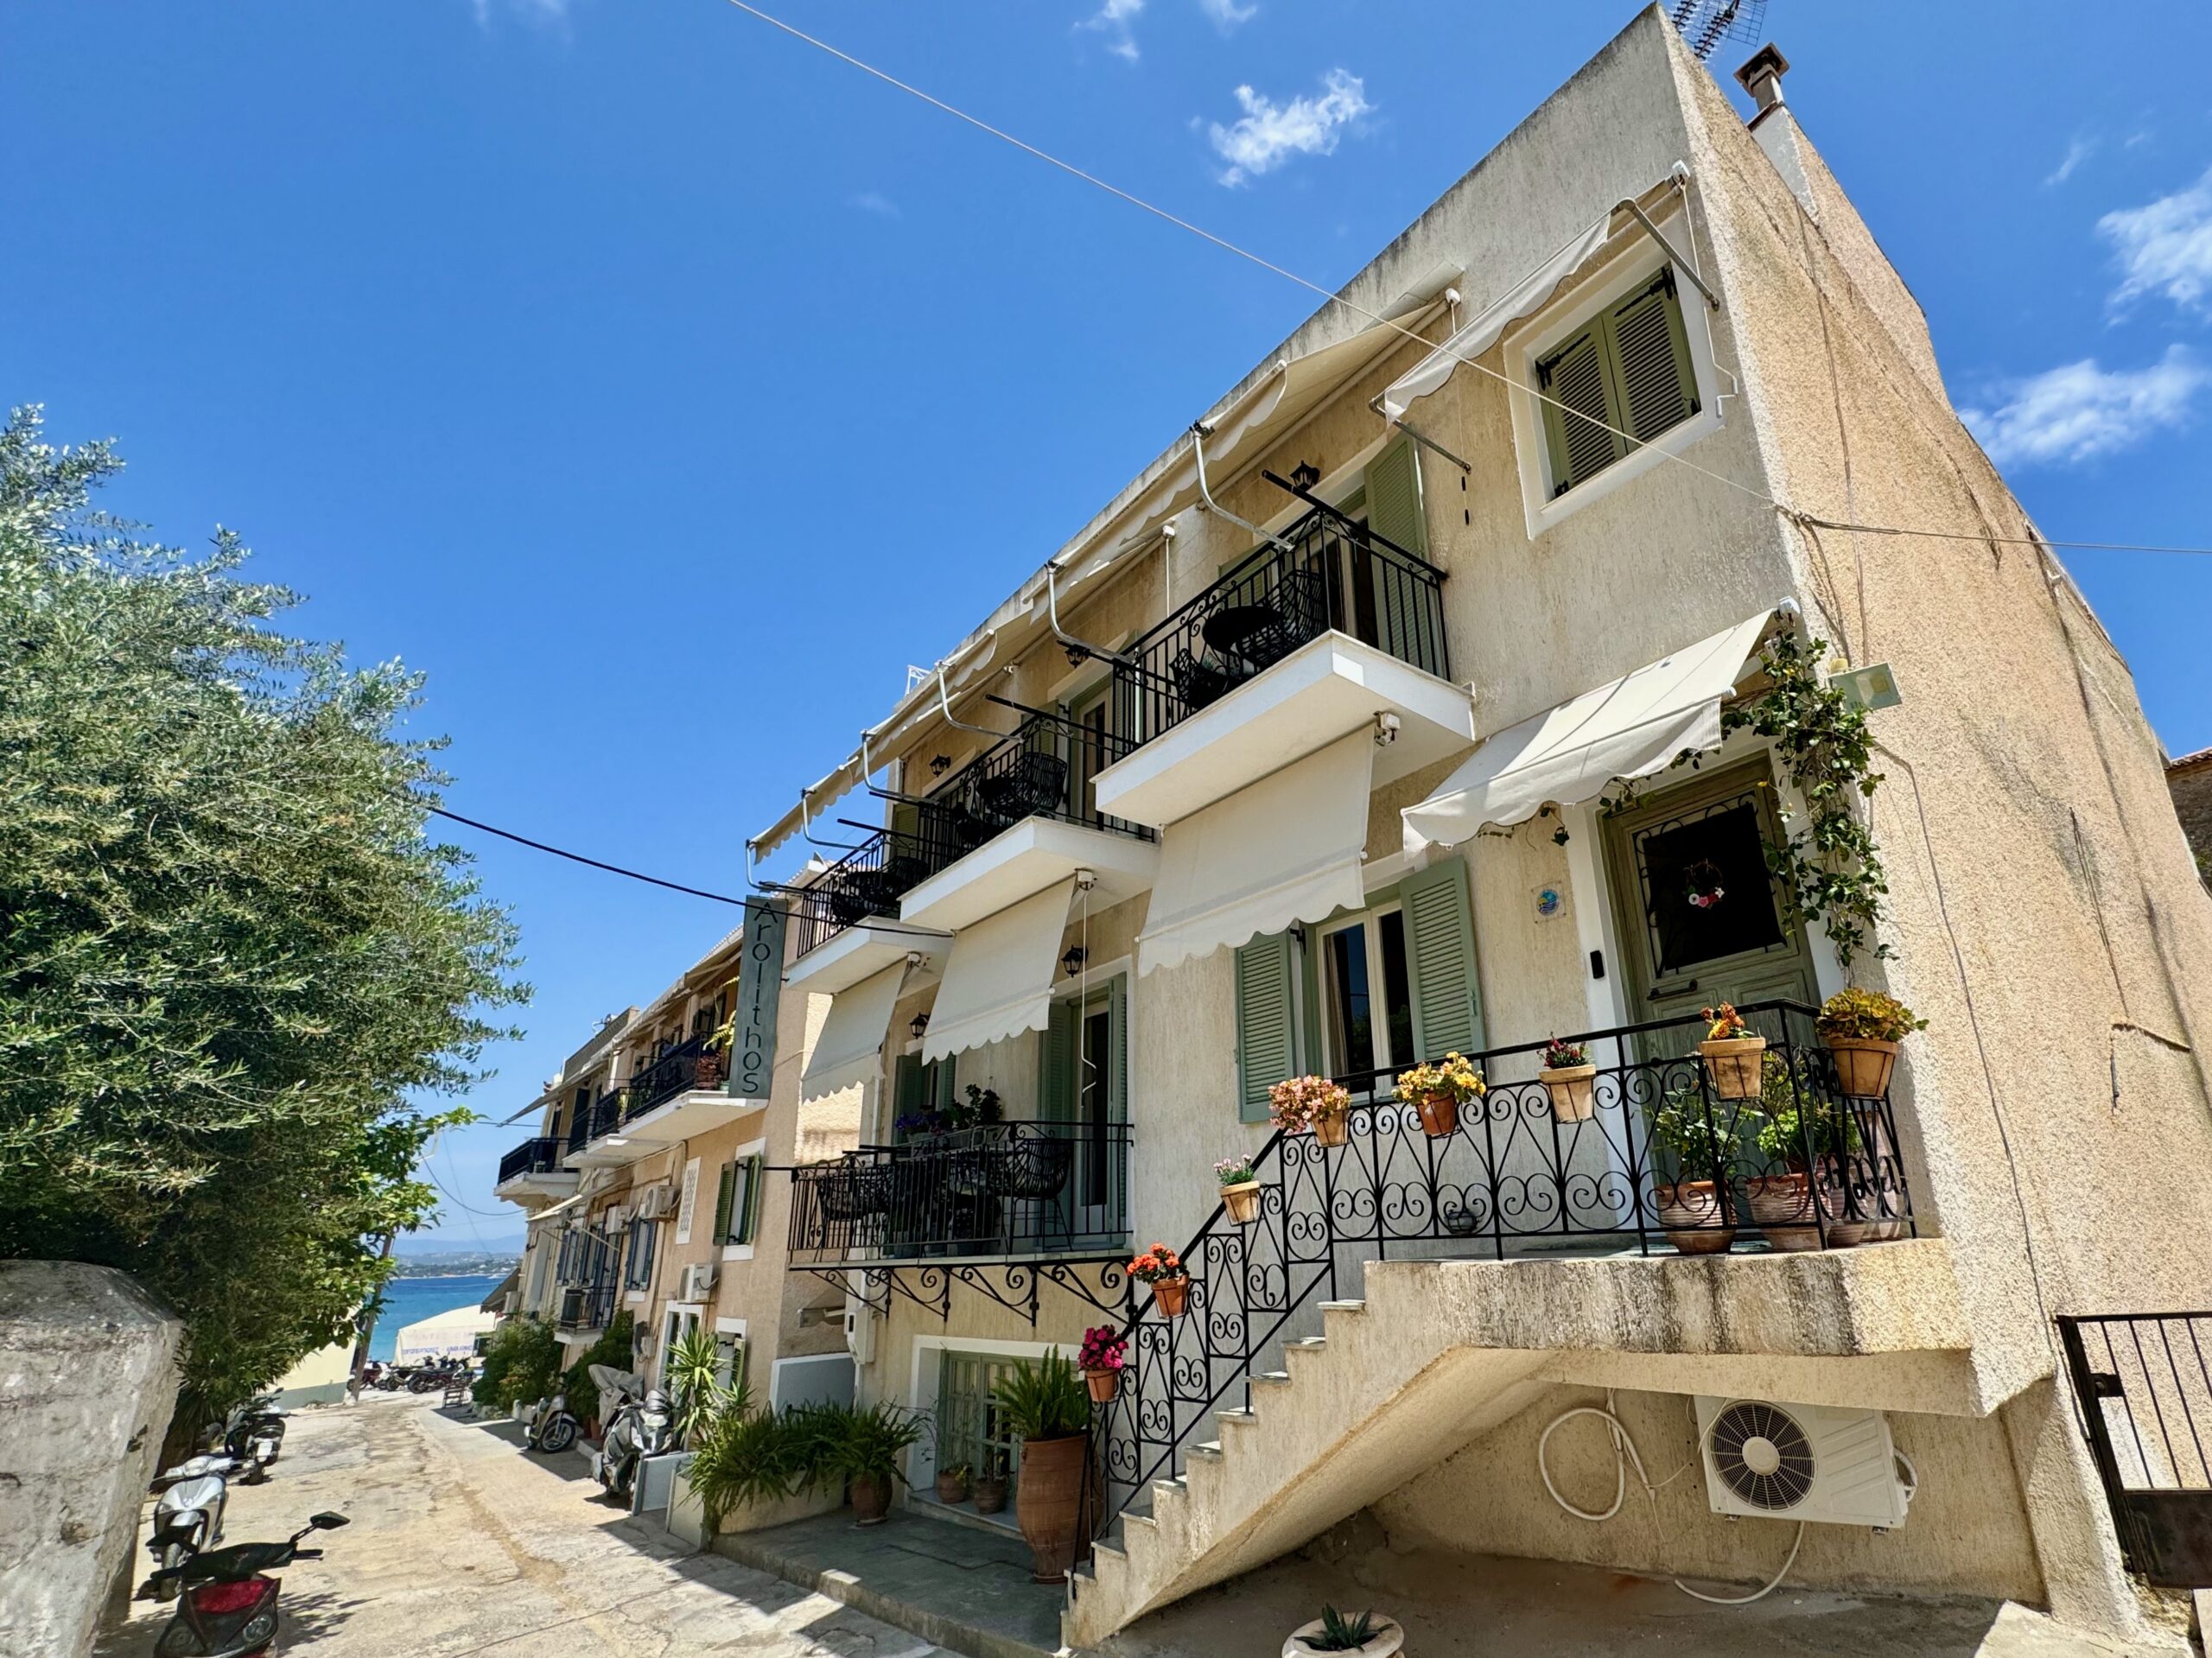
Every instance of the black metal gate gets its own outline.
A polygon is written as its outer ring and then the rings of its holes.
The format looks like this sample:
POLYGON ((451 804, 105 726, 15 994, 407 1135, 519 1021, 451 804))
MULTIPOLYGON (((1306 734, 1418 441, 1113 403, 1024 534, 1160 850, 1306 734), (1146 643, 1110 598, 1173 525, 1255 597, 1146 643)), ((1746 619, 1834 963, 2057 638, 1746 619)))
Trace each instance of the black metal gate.
POLYGON ((2127 1567, 2156 1585, 2188 1588, 2212 1587, 2212 1312, 2059 1317, 2056 1321, 2082 1413, 2082 1424, 2107 1496, 2127 1567))

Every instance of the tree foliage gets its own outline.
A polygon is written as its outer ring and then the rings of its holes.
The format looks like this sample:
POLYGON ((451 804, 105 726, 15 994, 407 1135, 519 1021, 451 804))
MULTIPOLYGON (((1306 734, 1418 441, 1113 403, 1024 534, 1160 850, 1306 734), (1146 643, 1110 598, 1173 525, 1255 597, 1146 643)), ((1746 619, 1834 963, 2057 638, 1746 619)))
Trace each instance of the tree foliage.
POLYGON ((463 852, 425 835, 438 744, 404 734, 422 683, 396 664, 349 669, 339 647, 290 638, 272 625, 294 596, 243 577, 246 550, 226 530, 203 556, 143 541, 91 503, 119 464, 105 442, 60 449, 44 443, 36 410, 16 410, 0 431, 0 1256, 85 1259, 127 1269, 172 1303, 187 1324, 184 1419, 218 1411, 348 1330, 386 1274, 379 1241, 429 1217, 436 1196, 412 1173, 429 1137, 466 1113, 431 1114, 415 1102, 472 1082, 493 1008, 518 999, 511 922, 480 895, 463 852))
POLYGON ((508 1318, 499 1324, 486 1344, 480 1374, 471 1392, 475 1403, 503 1413, 545 1397, 552 1392, 561 1369, 561 1349, 553 1326, 543 1319, 528 1316, 508 1318))

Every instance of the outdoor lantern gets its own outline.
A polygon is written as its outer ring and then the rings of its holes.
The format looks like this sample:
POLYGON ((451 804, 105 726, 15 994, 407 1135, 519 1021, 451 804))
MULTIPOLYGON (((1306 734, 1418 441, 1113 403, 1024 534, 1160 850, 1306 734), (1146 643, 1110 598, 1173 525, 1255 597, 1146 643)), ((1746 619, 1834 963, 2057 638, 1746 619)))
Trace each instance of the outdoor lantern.
POLYGON ((1292 473, 1292 481, 1294 486, 1302 491, 1311 491, 1320 481, 1321 474, 1318 467, 1310 463, 1300 463, 1292 473))
POLYGON ((1087 959, 1087 951, 1082 945, 1071 947, 1059 960, 1067 976, 1073 978, 1079 971, 1087 959))
POLYGON ((923 1038, 929 1022, 929 1013, 925 1011, 915 1015, 910 1024, 910 1032, 912 1039, 918 1041, 923 1038))

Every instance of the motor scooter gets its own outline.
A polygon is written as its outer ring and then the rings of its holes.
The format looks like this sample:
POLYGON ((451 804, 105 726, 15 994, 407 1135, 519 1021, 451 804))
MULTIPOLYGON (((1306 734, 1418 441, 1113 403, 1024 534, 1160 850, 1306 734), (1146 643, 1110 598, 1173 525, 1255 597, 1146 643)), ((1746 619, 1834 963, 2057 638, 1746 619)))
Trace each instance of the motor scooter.
POLYGON ((533 1403, 518 1407, 515 1413, 525 1433, 525 1449, 550 1453, 567 1451, 576 1442, 582 1426, 568 1408, 565 1391, 558 1391, 533 1403))
POLYGON ((155 1658, 246 1658, 270 1651, 278 1632, 280 1579, 265 1574, 299 1560, 321 1559, 321 1550, 298 1547, 301 1540, 315 1531, 336 1528, 348 1523, 345 1515, 326 1511, 314 1515, 308 1525, 283 1543, 252 1543, 202 1552, 175 1568, 156 1572, 139 1591, 140 1598, 168 1598, 181 1591, 181 1603, 155 1644, 155 1658))
POLYGON ((219 1435, 221 1449, 244 1466, 241 1483, 259 1484, 267 1478, 266 1470, 277 1460, 285 1435, 287 1413, 276 1406, 274 1391, 259 1394, 234 1408, 224 1423, 210 1437, 210 1450, 214 1448, 219 1435))
POLYGON ((228 1478, 240 1471, 241 1463, 225 1454, 196 1455, 168 1470, 151 1483, 150 1490, 159 1494, 147 1547, 158 1571, 171 1572, 199 1553, 220 1544, 228 1478))
MULTIPOLYGON (((658 1388, 646 1391, 641 1401, 623 1391, 593 1460, 593 1473, 607 1494, 626 1502, 632 1498, 642 1459, 666 1452, 674 1443, 673 1412, 668 1396, 658 1388)), ((594 1380, 601 1367, 594 1366, 594 1380)))

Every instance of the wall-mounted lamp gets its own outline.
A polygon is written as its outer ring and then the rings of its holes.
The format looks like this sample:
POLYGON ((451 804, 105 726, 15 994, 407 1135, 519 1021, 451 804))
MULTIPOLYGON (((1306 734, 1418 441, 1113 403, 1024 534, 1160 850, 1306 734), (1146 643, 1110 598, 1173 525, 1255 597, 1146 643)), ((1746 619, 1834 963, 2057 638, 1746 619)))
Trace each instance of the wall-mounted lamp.
POLYGON ((933 777, 942 777, 952 764, 950 755, 940 753, 933 757, 929 763, 929 768, 933 777))
POLYGON ((1070 667, 1078 666, 1090 658, 1090 653, 1085 646, 1071 641, 1064 645, 1064 653, 1070 667))
POLYGON ((1310 463, 1301 463, 1294 469, 1291 475, 1291 481, 1298 489, 1310 492, 1319 483, 1322 475, 1319 467, 1310 463))
POLYGON ((1077 975, 1087 960, 1088 950, 1083 946, 1077 945, 1070 948, 1060 958, 1060 963, 1066 975, 1072 978, 1077 975))
POLYGON ((929 1013, 925 1011, 915 1015, 910 1023, 910 1033, 912 1039, 918 1041, 924 1037, 929 1024, 929 1013))

